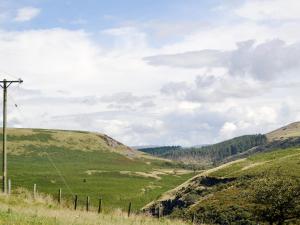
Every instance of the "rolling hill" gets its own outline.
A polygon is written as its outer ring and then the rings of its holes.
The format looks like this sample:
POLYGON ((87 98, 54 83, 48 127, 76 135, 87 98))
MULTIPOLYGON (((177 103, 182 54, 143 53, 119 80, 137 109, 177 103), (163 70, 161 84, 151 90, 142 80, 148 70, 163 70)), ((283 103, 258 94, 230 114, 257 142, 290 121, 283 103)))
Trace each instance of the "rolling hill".
POLYGON ((13 190, 19 187, 23 187, 32 190, 35 183, 39 192, 50 194, 56 198, 58 189, 62 188, 63 199, 71 201, 76 193, 79 197, 79 204, 84 204, 86 196, 90 196, 92 205, 97 205, 99 197, 102 197, 105 209, 120 208, 126 208, 131 201, 133 210, 137 210, 146 203, 156 199, 159 195, 167 190, 176 186, 192 176, 191 171, 185 170, 178 165, 167 160, 162 160, 130 148, 111 138, 104 134, 76 131, 49 130, 35 129, 8 129, 8 176, 11 180, 13 190))
POLYGON ((300 122, 296 122, 292 123, 280 128, 266 134, 268 141, 269 142, 277 141, 290 139, 293 138, 299 138, 300 136, 300 122))
MULTIPOLYGON (((271 175, 279 179, 300 180, 300 148, 295 145, 295 140, 299 140, 300 130, 299 122, 292 124, 266 134, 267 139, 267 143, 257 147, 265 150, 262 152, 253 151, 253 154, 245 158, 235 160, 211 169, 206 170, 190 179, 179 186, 165 193, 157 200, 150 203, 143 208, 147 211, 155 215, 157 207, 161 207, 165 215, 182 218, 188 220, 194 215, 197 221, 201 223, 216 224, 256 224, 257 222, 254 215, 252 213, 255 206, 248 198, 253 187, 252 184, 258 181, 267 174, 271 175), (286 144, 282 148, 282 143, 286 144)), ((295 221, 291 221, 291 224, 300 224, 299 220, 295 221)))

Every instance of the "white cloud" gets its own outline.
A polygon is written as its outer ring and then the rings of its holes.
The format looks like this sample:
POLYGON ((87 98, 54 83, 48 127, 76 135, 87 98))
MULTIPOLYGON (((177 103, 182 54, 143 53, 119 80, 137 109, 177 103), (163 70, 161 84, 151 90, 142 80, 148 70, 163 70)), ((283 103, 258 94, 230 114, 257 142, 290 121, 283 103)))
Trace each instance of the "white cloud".
POLYGON ((249 0, 251 1, 246 1, 241 7, 235 10, 235 13, 240 16, 249 19, 257 21, 266 20, 279 20, 300 19, 300 1, 298 0, 249 0))
POLYGON ((300 42, 287 45, 283 40, 272 40, 255 45, 253 40, 247 41, 237 43, 237 49, 228 51, 212 50, 205 50, 168 55, 160 55, 144 58, 150 65, 162 65, 174 67, 193 68, 211 68, 222 67, 228 69, 228 74, 235 76, 245 77, 249 76, 261 80, 271 80, 279 77, 286 76, 286 74, 296 74, 300 72, 300 42))
POLYGON ((222 127, 220 131, 220 135, 225 139, 233 137, 234 133, 237 129, 237 127, 234 123, 230 122, 226 122, 222 127))
POLYGON ((25 22, 29 21, 33 19, 39 15, 41 11, 39 8, 31 7, 24 7, 17 10, 17 14, 15 18, 13 19, 17 22, 25 22))
POLYGON ((166 84, 162 87, 161 92, 166 95, 175 97, 180 100, 191 102, 221 102, 227 99, 243 99, 241 98, 247 99, 256 97, 264 94, 267 87, 260 82, 250 79, 231 77, 227 75, 218 76, 208 75, 198 75, 193 83, 177 82, 171 82, 166 84))
MULTIPOLYGON (((149 34, 137 25, 114 27, 96 33, 89 33, 85 30, 49 29, 14 31, 0 30, 0 62, 1 74, 11 74, 24 79, 23 90, 11 85, 9 92, 9 117, 11 126, 35 127, 88 130, 104 132, 129 145, 158 144, 173 144, 186 145, 205 144, 223 140, 230 137, 246 134, 265 132, 289 122, 300 119, 300 108, 297 103, 300 94, 299 57, 300 30, 298 22, 284 19, 274 26, 270 23, 260 23, 261 19, 239 20, 230 23, 226 19, 222 23, 216 20, 214 24, 202 26, 200 21, 193 21, 194 25, 187 27, 179 25, 160 34, 159 29, 164 30, 166 26, 162 24, 155 32, 165 40, 162 47, 149 45, 149 38, 153 38, 153 33, 149 34), (167 42, 167 37, 175 35, 179 31, 182 38, 167 42), (14 103, 20 105, 16 109, 14 103), (147 63, 144 58, 152 63, 147 63)), ((235 12, 228 12, 226 7, 221 14, 231 13, 237 18, 235 12)))
MULTIPOLYGON (((127 32, 115 36, 117 44, 110 49, 104 48, 100 43, 94 42, 86 31, 74 31, 63 29, 49 29, 18 32, 0 31, 0 67, 2 71, 24 79, 23 87, 30 90, 23 90, 12 86, 9 92, 11 96, 9 101, 11 113, 17 113, 19 116, 9 115, 11 126, 36 127, 100 131, 112 136, 127 144, 133 145, 146 144, 171 144, 190 145, 216 142, 228 137, 221 132, 222 128, 226 122, 235 124, 236 128, 230 135, 240 135, 250 133, 264 132, 293 119, 297 118, 300 111, 294 103, 298 94, 298 87, 279 83, 279 88, 254 79, 237 76, 229 76, 226 71, 214 68, 207 70, 200 68, 163 67, 151 66, 144 62, 143 57, 158 52, 158 49, 151 49, 144 38, 140 39, 139 50, 133 53, 128 49, 134 49, 133 40, 137 37, 130 37, 127 32), (283 111, 283 105, 286 101, 286 96, 290 96, 290 103, 283 111), (13 106, 14 102, 19 105, 18 110, 13 106), (160 95, 161 86, 164 95, 160 95), (125 38, 129 42, 121 42, 125 38)), ((283 45, 284 49, 290 45, 283 45)))

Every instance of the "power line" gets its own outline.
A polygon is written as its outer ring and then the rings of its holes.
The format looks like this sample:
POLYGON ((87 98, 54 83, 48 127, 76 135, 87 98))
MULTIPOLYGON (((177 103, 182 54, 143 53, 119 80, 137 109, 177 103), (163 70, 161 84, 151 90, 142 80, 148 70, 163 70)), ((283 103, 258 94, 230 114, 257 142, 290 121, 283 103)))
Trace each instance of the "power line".
MULTIPOLYGON (((72 195, 74 195, 74 193, 70 186, 66 180, 62 173, 56 165, 52 158, 50 156, 46 151, 45 154, 46 152, 46 157, 50 164, 55 170, 55 171, 57 174, 61 179, 63 183, 72 195)), ((22 117, 24 117, 19 108, 20 107, 16 107, 17 109, 17 113, 22 117)), ((8 95, 13 99, 13 103, 15 103, 15 106, 17 102, 12 95, 8 95)), ((42 160, 43 158, 39 153, 38 156, 41 157, 42 160)), ((30 123, 32 124, 32 119, 30 119, 30 123)), ((38 141, 37 137, 36 140, 38 141)), ((27 119, 26 119, 27 121, 29 120, 27 119)))
POLYGON ((53 161, 47 152, 46 151, 46 155, 48 159, 52 165, 55 169, 58 174, 61 178, 65 185, 68 189, 73 196, 74 194, 72 190, 66 181, 60 170, 58 169, 53 161))

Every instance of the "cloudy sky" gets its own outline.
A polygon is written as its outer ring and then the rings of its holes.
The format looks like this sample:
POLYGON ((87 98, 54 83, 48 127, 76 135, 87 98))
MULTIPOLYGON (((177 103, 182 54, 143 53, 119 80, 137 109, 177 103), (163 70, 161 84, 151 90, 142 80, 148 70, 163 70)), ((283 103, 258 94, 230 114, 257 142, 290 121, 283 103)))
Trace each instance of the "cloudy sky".
POLYGON ((103 132, 129 145, 192 145, 212 143, 243 134, 262 133, 300 119, 300 0, 162 0, 158 1, 148 0, 0 0, 0 78, 16 79, 20 77, 24 79, 24 84, 11 86, 9 90, 9 126, 14 127, 33 127, 83 130, 103 132))

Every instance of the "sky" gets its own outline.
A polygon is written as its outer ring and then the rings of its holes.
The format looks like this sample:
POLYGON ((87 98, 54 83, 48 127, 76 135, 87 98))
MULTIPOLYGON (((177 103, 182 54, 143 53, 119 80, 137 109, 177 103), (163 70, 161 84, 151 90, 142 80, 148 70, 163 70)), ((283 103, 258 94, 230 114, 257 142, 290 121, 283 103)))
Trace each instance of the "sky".
POLYGON ((104 133, 130 146, 147 145, 177 145, 188 146, 214 143, 237 136, 248 134, 265 133, 292 122, 300 120, 300 0, 162 0, 158 1, 148 0, 18 0, 14 1, 0 0, 0 79, 23 79, 24 83, 20 85, 15 84, 9 87, 8 104, 8 125, 12 127, 64 129, 94 131, 104 133))

